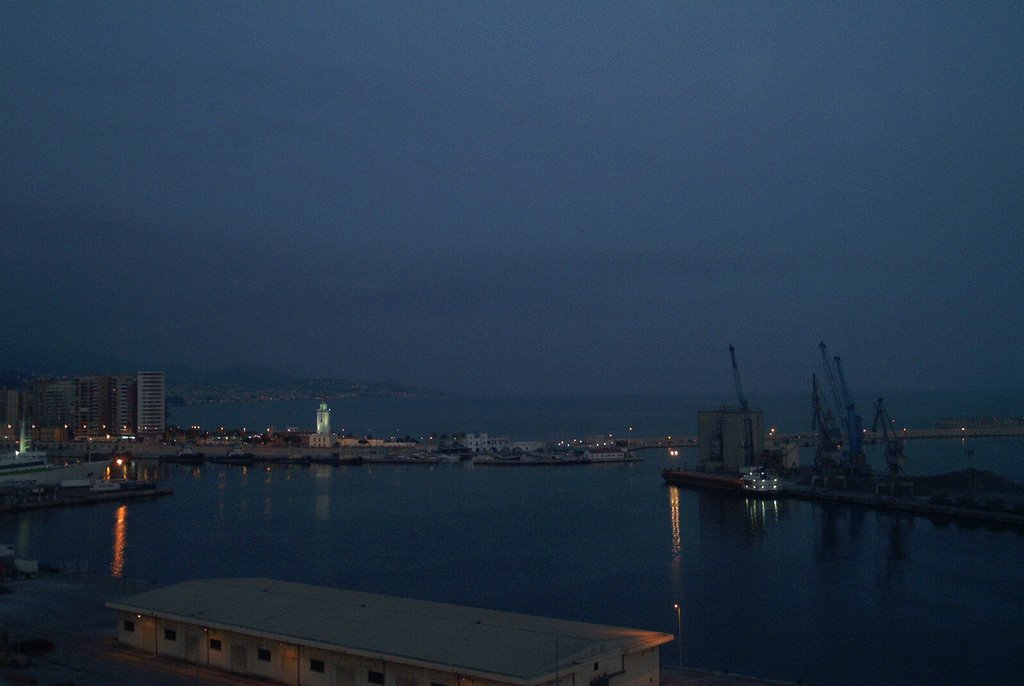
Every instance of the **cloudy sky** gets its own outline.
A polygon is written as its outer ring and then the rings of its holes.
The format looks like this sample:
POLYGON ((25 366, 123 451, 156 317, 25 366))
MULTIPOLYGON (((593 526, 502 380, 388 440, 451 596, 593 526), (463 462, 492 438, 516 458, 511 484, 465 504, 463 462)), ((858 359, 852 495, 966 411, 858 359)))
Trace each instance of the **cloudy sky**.
POLYGON ((748 393, 801 390, 818 364, 819 339, 840 356, 855 390, 1024 388, 1024 7, 1021 3, 343 2, 307 3, 203 2, 0 3, 0 292, 0 342, 11 365, 26 347, 112 354, 146 366, 260 364, 303 375, 355 377, 490 394, 731 390, 728 344, 735 344, 748 393))

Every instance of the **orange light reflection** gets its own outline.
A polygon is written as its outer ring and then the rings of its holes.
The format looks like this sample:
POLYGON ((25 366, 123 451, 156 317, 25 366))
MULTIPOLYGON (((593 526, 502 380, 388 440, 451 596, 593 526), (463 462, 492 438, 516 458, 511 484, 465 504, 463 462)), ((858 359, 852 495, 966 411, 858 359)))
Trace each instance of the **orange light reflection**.
POLYGON ((114 532, 113 547, 113 555, 110 570, 111 576, 119 578, 123 576, 125 558, 126 536, 126 522, 127 506, 123 504, 116 511, 116 520, 114 532))
POLYGON ((679 497, 679 489, 671 486, 668 490, 670 495, 670 510, 672 534, 672 547, 673 557, 677 562, 681 557, 681 531, 680 520, 679 497))

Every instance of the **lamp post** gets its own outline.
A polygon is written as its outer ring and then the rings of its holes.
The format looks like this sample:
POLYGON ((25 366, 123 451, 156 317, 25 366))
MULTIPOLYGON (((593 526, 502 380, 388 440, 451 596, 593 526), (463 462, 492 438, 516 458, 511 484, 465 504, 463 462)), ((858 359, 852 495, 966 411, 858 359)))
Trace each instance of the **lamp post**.
POLYGON ((681 608, 679 604, 675 602, 674 606, 677 616, 677 626, 678 648, 679 677, 682 678, 682 644, 681 621, 681 608))

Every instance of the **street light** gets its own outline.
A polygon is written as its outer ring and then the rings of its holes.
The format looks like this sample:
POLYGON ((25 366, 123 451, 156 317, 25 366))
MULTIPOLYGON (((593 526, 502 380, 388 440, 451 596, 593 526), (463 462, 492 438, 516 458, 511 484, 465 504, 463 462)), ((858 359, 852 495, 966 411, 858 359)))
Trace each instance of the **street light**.
POLYGON ((682 679, 682 644, 681 621, 681 608, 679 604, 675 602, 674 606, 677 616, 677 628, 678 646, 679 677, 682 679))

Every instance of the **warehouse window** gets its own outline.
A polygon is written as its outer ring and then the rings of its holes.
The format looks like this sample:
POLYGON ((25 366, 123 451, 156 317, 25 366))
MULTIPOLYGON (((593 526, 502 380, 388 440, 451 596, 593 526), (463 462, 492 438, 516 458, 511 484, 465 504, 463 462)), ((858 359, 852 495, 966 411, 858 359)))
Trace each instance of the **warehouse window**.
POLYGON ((311 672, 325 673, 325 664, 323 660, 314 659, 310 659, 310 663, 309 668, 311 672))
POLYGON ((123 630, 126 632, 134 632, 135 628, 135 622, 130 620, 125 620, 123 623, 123 630))
POLYGON ((165 629, 164 636, 165 640, 172 641, 176 641, 176 631, 172 629, 165 629))
POLYGON ((257 659, 261 661, 271 661, 271 655, 270 650, 261 648, 257 650, 257 659))
POLYGON ((218 651, 222 651, 222 644, 220 639, 211 638, 209 642, 209 646, 210 650, 218 651))
POLYGON ((380 672, 372 670, 368 671, 367 680, 369 683, 376 684, 384 684, 384 676, 383 672, 380 672))

